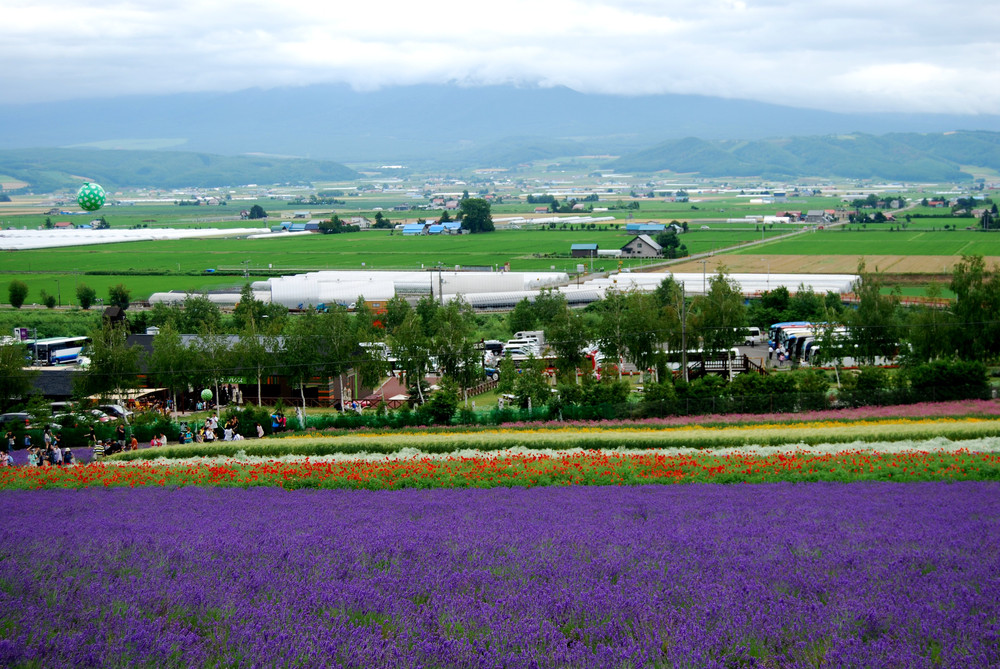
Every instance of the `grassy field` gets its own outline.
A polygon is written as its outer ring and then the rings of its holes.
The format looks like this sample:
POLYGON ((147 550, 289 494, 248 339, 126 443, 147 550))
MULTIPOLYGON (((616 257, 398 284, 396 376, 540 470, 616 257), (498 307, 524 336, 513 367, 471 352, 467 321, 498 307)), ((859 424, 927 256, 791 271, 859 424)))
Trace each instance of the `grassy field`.
POLYGON ((789 239, 778 240, 746 251, 735 251, 734 254, 807 255, 925 255, 930 256, 972 254, 991 256, 1000 255, 1000 235, 966 230, 949 231, 941 230, 932 231, 920 230, 891 231, 884 229, 848 230, 844 229, 822 230, 789 239))
MULTIPOLYGON (((29 303, 36 300, 43 289, 54 295, 61 293, 63 304, 75 303, 75 287, 80 281, 96 289, 99 296, 107 295, 107 287, 121 283, 130 288, 134 299, 143 299, 153 292, 172 289, 199 291, 243 284, 242 277, 205 275, 205 269, 240 269, 247 260, 257 278, 284 271, 304 271, 312 269, 418 269, 436 266, 494 266, 510 261, 512 271, 549 270, 574 271, 578 263, 587 261, 568 257, 572 243, 597 243, 599 248, 618 249, 632 237, 623 230, 503 230, 483 235, 405 237, 382 230, 343 235, 316 235, 256 240, 226 239, 140 242, 26 251, 4 254, 0 263, 0 286, 16 278, 29 284, 29 303), (162 276, 132 276, 130 272, 162 271, 162 276), (109 274, 84 274, 95 270, 109 274)), ((692 254, 760 239, 761 233, 751 225, 728 225, 723 229, 693 230, 682 237, 692 254)), ((619 262, 611 257, 594 260, 594 268, 616 269, 619 262)), ((640 267, 650 260, 626 260, 623 266, 640 267)), ((767 230, 767 237, 779 233, 767 230)))

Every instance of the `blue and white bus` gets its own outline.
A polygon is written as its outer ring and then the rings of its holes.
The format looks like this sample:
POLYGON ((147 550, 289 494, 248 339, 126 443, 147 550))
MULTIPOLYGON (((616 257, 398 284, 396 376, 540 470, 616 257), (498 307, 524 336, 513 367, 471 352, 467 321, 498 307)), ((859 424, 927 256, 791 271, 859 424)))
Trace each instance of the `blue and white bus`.
POLYGON ((30 340, 24 341, 32 358, 37 365, 48 365, 71 364, 78 362, 82 349, 91 340, 85 337, 65 337, 30 340))

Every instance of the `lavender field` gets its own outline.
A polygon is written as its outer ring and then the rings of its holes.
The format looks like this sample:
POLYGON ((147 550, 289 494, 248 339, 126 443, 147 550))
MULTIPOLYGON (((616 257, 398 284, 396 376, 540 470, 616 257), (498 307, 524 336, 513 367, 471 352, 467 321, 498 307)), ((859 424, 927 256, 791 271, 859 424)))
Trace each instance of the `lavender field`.
POLYGON ((373 492, 203 488, 10 492, 0 494, 4 515, 0 536, 0 665, 11 667, 87 666, 616 667, 1000 667, 1000 484, 954 483, 608 487, 373 492))

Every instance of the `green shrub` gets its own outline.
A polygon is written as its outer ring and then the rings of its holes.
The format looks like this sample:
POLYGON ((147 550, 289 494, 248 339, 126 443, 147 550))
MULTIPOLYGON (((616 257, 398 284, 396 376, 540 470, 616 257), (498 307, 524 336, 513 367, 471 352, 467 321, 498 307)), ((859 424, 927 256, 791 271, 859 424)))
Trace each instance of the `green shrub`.
POLYGON ((671 415, 677 413, 677 393, 671 379, 664 382, 651 384, 645 387, 642 401, 635 413, 637 417, 657 417, 671 415))
POLYGON ((797 387, 799 403, 799 408, 803 410, 821 410, 829 407, 828 395, 830 388, 830 382, 826 373, 817 369, 806 369, 795 372, 794 376, 797 387))
POLYGON ((844 377, 840 397, 848 406, 855 407, 888 404, 894 394, 891 389, 889 375, 886 370, 876 367, 861 367, 856 375, 848 375, 844 377))
POLYGON ((450 424, 457 411, 460 400, 457 390, 452 383, 442 382, 440 389, 433 393, 428 401, 418 407, 417 411, 418 415, 426 416, 428 422, 435 424, 450 424))
POLYGON ((931 362, 908 367, 905 371, 905 376, 909 382, 912 393, 923 401, 944 401, 968 399, 989 399, 990 389, 985 365, 980 361, 944 360, 936 360, 931 362))

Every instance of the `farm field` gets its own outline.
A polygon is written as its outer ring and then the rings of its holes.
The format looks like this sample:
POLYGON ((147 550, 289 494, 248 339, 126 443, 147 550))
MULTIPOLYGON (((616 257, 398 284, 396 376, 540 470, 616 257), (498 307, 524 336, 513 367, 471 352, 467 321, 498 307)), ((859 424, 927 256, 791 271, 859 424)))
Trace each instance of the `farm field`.
MULTIPOLYGON (((961 256, 919 255, 921 256, 868 254, 862 255, 822 255, 818 254, 798 255, 774 255, 763 252, 759 254, 721 254, 711 257, 706 264, 707 271, 712 272, 723 267, 730 273, 807 273, 830 274, 855 274, 862 258, 869 270, 877 270, 882 273, 903 274, 924 274, 936 277, 950 276, 954 268, 961 260, 961 256)), ((669 270, 673 272, 702 272, 701 262, 689 261, 670 265, 669 270)), ((986 266, 1000 266, 1000 254, 985 257, 986 266)), ((922 290, 917 294, 926 294, 922 290)))
POLYGON ((708 657, 719 666, 993 666, 1000 662, 993 623, 1000 610, 994 567, 1000 555, 1000 448, 993 400, 728 417, 728 425, 685 424, 691 417, 654 419, 624 438, 629 449, 599 447, 621 443, 623 426, 561 425, 405 434, 295 435, 290 437, 195 445, 191 449, 265 448, 265 456, 185 457, 178 446, 173 459, 126 462, 115 456, 103 462, 69 467, 0 467, 0 501, 8 511, 0 536, 8 558, 0 562, 0 662, 5 666, 210 666, 275 665, 538 667, 704 666, 708 657), (33 523, 38 508, 59 508, 60 523, 33 523), (314 445, 334 444, 336 456, 320 456, 314 445), (842 443, 801 443, 807 434, 842 443))
POLYGON ((754 250, 734 251, 733 254, 808 255, 871 255, 875 253, 887 255, 959 256, 963 254, 976 254, 986 256, 1000 256, 1000 235, 967 230, 947 231, 906 230, 900 231, 878 230, 861 230, 838 228, 827 230, 819 230, 792 238, 778 240, 758 246, 754 250))
MULTIPOLYGON (((143 299, 153 292, 167 290, 203 290, 243 284, 241 277, 208 276, 204 272, 207 268, 240 270, 246 262, 256 278, 288 272, 322 269, 381 269, 414 270, 437 266, 499 266, 509 261, 513 271, 551 270, 574 272, 578 263, 589 264, 586 260, 566 257, 574 243, 597 243, 600 248, 620 248, 633 236, 621 230, 501 230, 483 235, 405 237, 380 230, 340 235, 316 235, 263 239, 224 239, 139 242, 21 251, 0 255, 0 285, 17 278, 28 284, 31 296, 37 297, 43 289, 53 295, 61 289, 64 305, 75 301, 75 288, 65 288, 67 275, 98 290, 98 295, 107 295, 106 287, 122 283, 132 290, 133 299, 143 299), (163 276, 130 276, 134 272, 161 272, 163 276), (101 271, 100 275, 80 275, 89 271, 101 271), (564 256, 547 258, 546 254, 564 256)), ((760 238, 761 233, 748 225, 711 230, 693 230, 682 237, 692 253, 704 252, 760 238)), ((617 269, 617 258, 596 258, 594 268, 617 269)), ((625 260, 625 267, 639 267, 650 264, 650 260, 625 260)))
POLYGON ((1000 660, 993 623, 1000 610, 995 574, 1000 526, 1000 489, 996 482, 597 487, 474 490, 322 491, 208 488, 9 492, 0 494, 8 515, 0 533, 8 558, 1 562, 0 660, 6 666, 307 666, 325 662, 344 666, 587 667, 658 666, 720 666, 995 666, 1000 660), (60 522, 36 523, 38 508, 59 508, 60 522))
MULTIPOLYGON (((775 240, 743 250, 735 250, 711 258, 708 264, 709 271, 724 265, 729 272, 759 273, 769 271, 773 273, 794 273, 798 272, 850 274, 856 272, 860 260, 864 259, 869 270, 877 268, 881 273, 946 275, 951 273, 963 254, 979 254, 984 256, 987 266, 1000 265, 1000 236, 973 231, 932 231, 912 230, 891 232, 887 230, 852 230, 835 229, 810 232, 793 238, 775 240)), ((694 261, 672 265, 671 271, 688 272, 701 271, 702 263, 694 261)))

